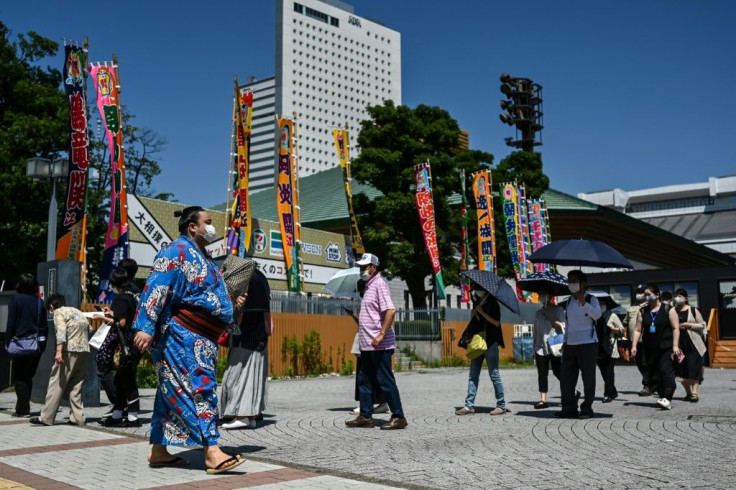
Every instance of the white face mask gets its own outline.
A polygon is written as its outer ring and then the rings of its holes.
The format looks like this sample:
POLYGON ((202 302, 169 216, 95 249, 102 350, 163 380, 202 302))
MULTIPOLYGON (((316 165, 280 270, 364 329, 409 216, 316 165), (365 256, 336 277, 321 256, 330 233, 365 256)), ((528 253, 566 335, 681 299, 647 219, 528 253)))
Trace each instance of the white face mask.
POLYGON ((636 300, 639 302, 644 302, 645 300, 645 295, 643 294, 637 294, 636 296, 636 300))
POLYGON ((575 294, 576 293, 580 291, 580 284, 578 283, 569 283, 568 287, 571 293, 575 294))
POLYGON ((216 236, 216 229, 213 225, 209 224, 208 223, 205 227, 205 235, 202 235, 203 237, 207 242, 207 243, 211 243, 215 240, 216 236))
POLYGON ((684 304, 688 301, 686 299, 680 296, 678 296, 674 298, 673 302, 675 306, 679 306, 684 304))
POLYGON ((365 282, 369 281, 370 280, 372 276, 368 270, 367 269, 363 271, 362 271, 360 275, 361 279, 365 282))

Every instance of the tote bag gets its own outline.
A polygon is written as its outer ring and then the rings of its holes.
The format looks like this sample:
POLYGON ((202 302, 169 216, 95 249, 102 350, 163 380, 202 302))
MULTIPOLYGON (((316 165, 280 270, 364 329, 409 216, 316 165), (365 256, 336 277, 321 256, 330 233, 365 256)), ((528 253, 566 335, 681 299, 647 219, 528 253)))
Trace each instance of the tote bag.
POLYGON ((484 354, 488 349, 485 337, 485 333, 481 332, 473 336, 467 348, 467 357, 472 360, 484 354))

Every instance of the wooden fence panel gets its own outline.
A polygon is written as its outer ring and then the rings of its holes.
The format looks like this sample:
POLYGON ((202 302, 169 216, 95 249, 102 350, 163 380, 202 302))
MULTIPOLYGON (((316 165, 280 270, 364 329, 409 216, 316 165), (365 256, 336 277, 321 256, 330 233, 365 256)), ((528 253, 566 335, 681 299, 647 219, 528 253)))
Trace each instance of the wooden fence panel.
MULTIPOLYGON (((442 347, 443 359, 449 359, 456 355, 465 361, 468 361, 465 349, 458 347, 457 344, 463 332, 467 326, 467 321, 444 321, 442 324, 442 347)), ((513 360, 513 337, 514 331, 513 324, 507 323, 503 323, 502 329, 505 347, 499 349, 499 357, 502 359, 513 360)))

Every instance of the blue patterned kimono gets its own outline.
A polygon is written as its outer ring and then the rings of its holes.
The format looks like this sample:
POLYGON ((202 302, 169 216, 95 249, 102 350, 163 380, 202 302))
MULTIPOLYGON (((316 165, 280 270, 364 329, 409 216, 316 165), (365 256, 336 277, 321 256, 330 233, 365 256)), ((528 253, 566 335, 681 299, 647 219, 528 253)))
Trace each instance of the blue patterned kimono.
POLYGON ((199 307, 225 323, 230 322, 233 314, 233 307, 219 269, 208 254, 203 254, 191 238, 182 235, 158 253, 143 291, 132 330, 144 332, 154 337, 153 358, 158 379, 158 385, 151 424, 150 443, 165 445, 210 446, 218 443, 216 379, 218 344, 185 328, 172 317, 172 308, 177 305, 187 305, 199 307))

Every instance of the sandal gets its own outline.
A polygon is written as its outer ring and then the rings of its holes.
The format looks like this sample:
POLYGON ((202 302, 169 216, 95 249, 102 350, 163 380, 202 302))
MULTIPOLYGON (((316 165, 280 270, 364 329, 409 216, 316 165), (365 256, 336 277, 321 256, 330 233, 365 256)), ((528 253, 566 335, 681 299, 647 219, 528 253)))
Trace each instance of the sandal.
POLYGON ((167 461, 155 462, 149 462, 149 467, 152 468, 177 467, 187 466, 191 463, 187 460, 178 456, 177 456, 172 459, 167 461))
POLYGON ((699 396, 697 395, 692 395, 689 401, 693 403, 697 403, 699 400, 699 396))
POLYGON ((223 473, 229 471, 242 464, 246 461, 244 457, 237 458, 241 455, 237 455, 223 461, 214 468, 207 468, 206 473, 209 474, 216 474, 223 473))
POLYGON ((689 394, 686 395, 686 396, 682 398, 682 402, 683 401, 687 402, 692 401, 693 395, 689 394))
POLYGON ((548 404, 547 402, 539 401, 534 407, 534 409, 544 409, 548 408, 548 404))

